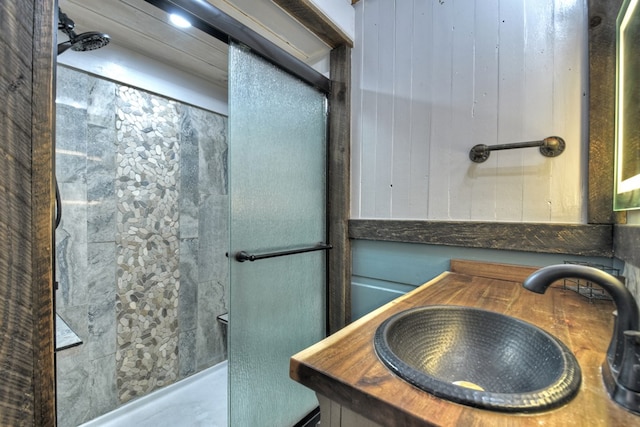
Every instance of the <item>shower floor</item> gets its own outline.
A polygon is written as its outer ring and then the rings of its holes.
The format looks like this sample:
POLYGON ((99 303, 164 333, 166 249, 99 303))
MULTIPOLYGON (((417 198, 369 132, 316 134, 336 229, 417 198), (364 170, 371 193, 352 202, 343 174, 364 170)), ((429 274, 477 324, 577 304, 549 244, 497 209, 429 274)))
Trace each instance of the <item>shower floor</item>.
POLYGON ((228 371, 227 360, 183 380, 152 393, 82 425, 83 427, 227 427, 227 379, 228 371))

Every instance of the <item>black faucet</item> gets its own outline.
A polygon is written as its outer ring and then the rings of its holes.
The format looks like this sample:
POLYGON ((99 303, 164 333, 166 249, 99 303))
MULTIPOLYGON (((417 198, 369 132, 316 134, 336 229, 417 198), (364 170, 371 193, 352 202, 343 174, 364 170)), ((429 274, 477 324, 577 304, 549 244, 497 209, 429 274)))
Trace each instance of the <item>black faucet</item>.
POLYGON ((587 280, 600 286, 611 296, 616 307, 617 311, 613 335, 608 349, 606 358, 602 366, 603 379, 608 392, 615 402, 631 411, 640 414, 640 331, 639 312, 637 303, 631 293, 618 279, 603 271, 592 267, 572 264, 562 264, 544 267, 530 275, 522 284, 525 288, 531 291, 542 294, 555 281, 566 278, 577 278, 587 280))

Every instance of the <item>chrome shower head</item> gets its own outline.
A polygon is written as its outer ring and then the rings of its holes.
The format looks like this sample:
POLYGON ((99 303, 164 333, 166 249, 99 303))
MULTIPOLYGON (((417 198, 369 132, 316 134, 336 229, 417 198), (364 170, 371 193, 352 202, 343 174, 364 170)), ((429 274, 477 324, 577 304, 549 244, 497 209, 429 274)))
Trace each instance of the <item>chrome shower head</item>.
POLYGON ((58 55, 70 48, 75 51, 79 51, 83 52, 98 49, 107 45, 110 41, 109 35, 98 32, 87 32, 77 35, 74 30, 75 24, 66 14, 64 14, 59 7, 59 18, 58 29, 64 32, 69 38, 69 40, 62 43, 58 44, 58 55))
POLYGON ((75 51, 88 51, 98 49, 103 47, 107 45, 110 41, 109 35, 103 33, 95 32, 86 32, 79 35, 77 35, 74 39, 70 39, 71 44, 70 48, 75 51))

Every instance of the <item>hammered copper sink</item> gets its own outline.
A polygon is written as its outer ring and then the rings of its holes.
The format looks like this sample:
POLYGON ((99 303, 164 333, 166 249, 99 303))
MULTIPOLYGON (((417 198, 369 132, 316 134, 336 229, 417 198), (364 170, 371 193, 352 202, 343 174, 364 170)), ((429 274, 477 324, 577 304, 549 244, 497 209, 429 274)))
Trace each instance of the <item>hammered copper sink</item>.
POLYGON ((532 412, 545 410, 567 403, 580 388, 581 371, 576 359, 569 349, 559 340, 536 326, 515 318, 485 310, 459 306, 437 305, 413 308, 396 314, 387 319, 377 328, 374 339, 376 353, 386 366, 397 375, 415 386, 440 398, 475 407, 504 412, 532 412))

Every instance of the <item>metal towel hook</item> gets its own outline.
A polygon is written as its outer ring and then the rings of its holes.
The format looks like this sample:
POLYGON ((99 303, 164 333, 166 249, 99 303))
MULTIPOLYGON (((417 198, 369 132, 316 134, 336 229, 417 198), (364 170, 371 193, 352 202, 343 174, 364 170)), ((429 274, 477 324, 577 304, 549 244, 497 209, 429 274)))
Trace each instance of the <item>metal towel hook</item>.
POLYGON ((491 151, 532 147, 540 147, 539 149, 541 154, 546 157, 555 157, 560 155, 564 150, 566 145, 564 140, 560 137, 556 136, 551 136, 540 141, 518 142, 519 143, 491 145, 491 146, 480 144, 476 145, 470 150, 469 157, 474 163, 482 163, 488 159, 491 151))

